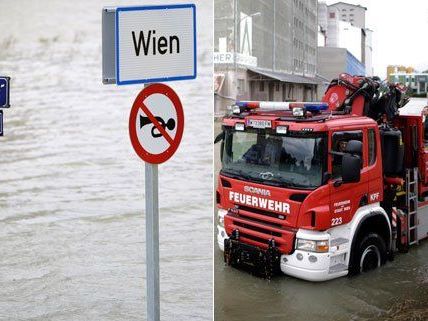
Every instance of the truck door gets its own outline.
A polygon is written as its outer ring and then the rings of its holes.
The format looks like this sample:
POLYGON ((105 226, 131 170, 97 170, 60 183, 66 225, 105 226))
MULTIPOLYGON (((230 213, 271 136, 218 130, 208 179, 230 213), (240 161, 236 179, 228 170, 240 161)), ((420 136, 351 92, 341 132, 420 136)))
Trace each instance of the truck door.
MULTIPOLYGON (((367 158, 368 184, 368 203, 376 203, 382 201, 384 196, 383 185, 382 164, 381 153, 381 146, 379 136, 379 132, 376 126, 367 128, 367 148, 368 154, 367 158)), ((395 192, 392 197, 395 197, 395 192)))
POLYGON ((341 165, 341 156, 335 155, 330 155, 329 170, 331 174, 331 178, 329 182, 330 190, 330 220, 331 226, 335 226, 347 223, 351 220, 354 214, 359 207, 368 203, 368 188, 367 153, 366 149, 367 143, 366 134, 361 130, 351 130, 349 131, 337 131, 332 133, 330 140, 330 147, 332 151, 344 152, 347 144, 351 140, 360 140, 363 144, 362 165, 360 182, 343 184, 341 181, 342 166, 341 165))

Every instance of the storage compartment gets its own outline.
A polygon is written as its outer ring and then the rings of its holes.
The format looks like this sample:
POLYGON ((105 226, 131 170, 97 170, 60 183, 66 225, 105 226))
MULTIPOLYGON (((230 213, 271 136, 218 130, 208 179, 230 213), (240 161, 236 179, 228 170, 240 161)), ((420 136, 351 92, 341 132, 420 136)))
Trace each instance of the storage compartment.
POLYGON ((383 170, 385 175, 390 176, 400 176, 403 170, 404 146, 402 139, 402 135, 400 130, 392 128, 380 128, 381 139, 383 159, 383 170))

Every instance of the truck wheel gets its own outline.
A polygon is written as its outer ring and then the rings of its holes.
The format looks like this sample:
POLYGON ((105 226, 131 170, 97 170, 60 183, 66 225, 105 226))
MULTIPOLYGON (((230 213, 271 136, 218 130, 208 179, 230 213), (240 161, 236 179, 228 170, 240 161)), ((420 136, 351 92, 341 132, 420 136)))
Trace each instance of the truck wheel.
POLYGON ((350 267, 350 274, 355 275, 355 274, 364 273, 375 269, 379 267, 385 263, 387 255, 386 247, 385 242, 377 233, 369 233, 360 239, 360 240, 355 247, 354 252, 351 258, 352 261, 350 267))

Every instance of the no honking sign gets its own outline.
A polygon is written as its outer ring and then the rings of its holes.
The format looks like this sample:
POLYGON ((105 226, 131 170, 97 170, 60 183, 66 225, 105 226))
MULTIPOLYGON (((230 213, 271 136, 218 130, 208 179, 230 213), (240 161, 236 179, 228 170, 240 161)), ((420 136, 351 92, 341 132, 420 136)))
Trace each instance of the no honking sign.
POLYGON ((164 84, 151 84, 140 92, 136 98, 132 107, 129 120, 129 133, 132 145, 135 151, 140 158, 149 163, 158 164, 165 162, 175 153, 181 141, 184 127, 184 115, 182 105, 178 96, 173 89, 164 84))

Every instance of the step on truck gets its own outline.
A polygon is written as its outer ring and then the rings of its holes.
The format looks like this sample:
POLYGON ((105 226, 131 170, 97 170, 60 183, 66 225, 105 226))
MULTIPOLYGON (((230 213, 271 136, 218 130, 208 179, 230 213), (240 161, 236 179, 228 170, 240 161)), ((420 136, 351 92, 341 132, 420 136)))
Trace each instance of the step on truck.
POLYGON ((221 144, 221 156, 222 166, 218 176, 216 199, 218 210, 217 240, 226 264, 250 270, 254 274, 269 278, 281 271, 288 275, 311 281, 322 281, 372 270, 393 259, 395 251, 404 252, 428 236, 428 146, 424 111, 419 115, 400 115, 400 110, 408 101, 404 86, 382 82, 378 78, 359 77, 342 74, 331 82, 321 102, 267 102, 245 101, 236 102, 222 121, 222 131, 214 141, 221 144))

